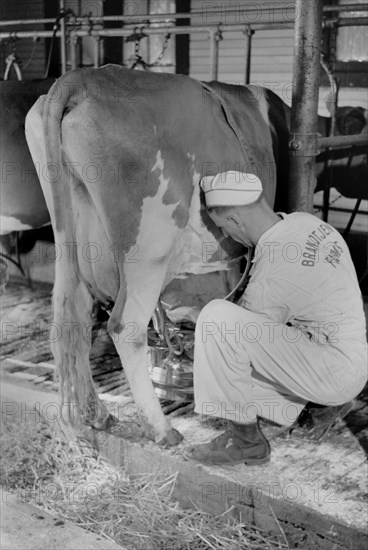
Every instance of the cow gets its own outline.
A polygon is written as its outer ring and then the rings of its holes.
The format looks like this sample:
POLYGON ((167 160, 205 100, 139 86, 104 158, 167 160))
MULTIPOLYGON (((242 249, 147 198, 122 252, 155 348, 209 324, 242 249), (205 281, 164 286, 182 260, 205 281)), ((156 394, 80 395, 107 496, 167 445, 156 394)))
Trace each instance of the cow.
POLYGON ((77 413, 69 405, 77 403, 81 422, 102 430, 110 425, 111 417, 98 398, 89 367, 90 342, 84 331, 90 325, 93 301, 109 311, 108 329, 120 357, 136 403, 156 442, 168 446, 177 444, 182 438, 163 414, 147 370, 147 327, 163 288, 176 276, 188 273, 204 273, 227 268, 229 261, 238 259, 244 255, 244 248, 230 239, 225 239, 207 215, 199 185, 202 176, 237 169, 261 176, 267 201, 274 205, 276 186, 276 169, 271 132, 251 91, 243 87, 241 97, 225 102, 214 88, 185 76, 133 71, 112 64, 98 69, 82 69, 66 73, 32 108, 26 117, 26 137, 35 164, 40 167, 41 184, 52 221, 56 246, 61 252, 55 265, 54 306, 54 325, 61 330, 52 345, 60 377, 61 396, 68 418, 77 422, 77 413))
MULTIPOLYGON (((0 82, 0 197, 0 233, 1 255, 12 254, 15 250, 19 253, 26 253, 32 249, 39 235, 39 227, 44 234, 51 234, 50 219, 48 211, 39 181, 38 172, 33 163, 24 134, 25 118, 27 113, 40 95, 47 93, 55 79, 48 79, 28 81, 10 81, 0 82)), ((2 260, 0 268, 4 283, 0 285, 3 290, 8 277, 7 263, 2 260)))
POLYGON ((38 228, 50 222, 49 214, 39 181, 38 174, 32 161, 26 141, 24 132, 25 118, 27 113, 40 95, 47 93, 55 79, 50 78, 45 80, 27 81, 10 81, 0 82, 0 154, 1 170, 0 191, 1 195, 0 210, 0 235, 4 235, 14 231, 20 231, 38 228))

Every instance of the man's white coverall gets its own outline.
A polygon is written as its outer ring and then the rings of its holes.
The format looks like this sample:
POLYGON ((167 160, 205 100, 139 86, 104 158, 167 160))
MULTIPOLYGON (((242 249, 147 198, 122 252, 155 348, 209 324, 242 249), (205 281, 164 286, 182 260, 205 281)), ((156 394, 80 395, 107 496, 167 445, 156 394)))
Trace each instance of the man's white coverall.
POLYGON ((196 329, 194 367, 195 411, 200 414, 211 415, 242 423, 253 423, 258 415, 285 426, 292 424, 308 401, 324 405, 340 405, 355 397, 363 388, 367 379, 367 350, 365 320, 361 295, 353 263, 346 243, 334 228, 312 215, 305 213, 281 214, 282 219, 262 235, 256 246, 250 282, 238 305, 222 300, 214 300, 204 307, 198 319, 196 329))

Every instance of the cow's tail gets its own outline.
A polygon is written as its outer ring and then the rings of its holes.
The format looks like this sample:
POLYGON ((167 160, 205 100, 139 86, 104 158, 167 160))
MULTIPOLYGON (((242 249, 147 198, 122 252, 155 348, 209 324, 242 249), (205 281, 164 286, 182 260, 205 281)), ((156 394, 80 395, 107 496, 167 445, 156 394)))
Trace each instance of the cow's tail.
POLYGON ((60 255, 56 263, 54 292, 53 294, 54 320, 51 337, 51 346, 58 370, 61 403, 63 418, 67 423, 79 427, 82 423, 102 428, 108 422, 109 414, 100 401, 94 385, 89 364, 91 318, 93 303, 92 296, 79 275, 78 264, 74 246, 75 236, 71 214, 70 177, 67 164, 63 156, 62 134, 61 129, 63 117, 67 111, 80 103, 83 98, 83 83, 78 73, 71 72, 57 80, 50 90, 45 101, 43 116, 43 126, 49 184, 53 206, 53 226, 56 245, 60 255))
POLYGON ((45 144, 47 166, 45 167, 50 185, 53 202, 53 210, 54 224, 57 230, 65 227, 65 208, 61 208, 65 202, 65 198, 69 195, 68 182, 67 166, 64 165, 62 157, 62 137, 61 130, 62 120, 65 114, 71 108, 79 103, 83 96, 83 83, 80 77, 73 71, 57 80, 50 89, 47 95, 44 106, 43 115, 43 128, 45 144))

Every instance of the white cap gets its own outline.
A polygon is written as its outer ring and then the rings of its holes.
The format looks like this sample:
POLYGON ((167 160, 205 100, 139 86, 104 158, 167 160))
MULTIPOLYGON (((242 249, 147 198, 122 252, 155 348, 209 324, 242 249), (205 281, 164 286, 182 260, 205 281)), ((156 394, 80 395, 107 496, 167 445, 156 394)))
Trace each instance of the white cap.
POLYGON ((214 176, 207 176, 203 177, 200 183, 201 187, 205 194, 205 198, 207 207, 222 206, 239 206, 252 204, 257 201, 261 194, 263 189, 261 181, 256 175, 235 171, 229 171, 227 172, 219 173, 214 176))

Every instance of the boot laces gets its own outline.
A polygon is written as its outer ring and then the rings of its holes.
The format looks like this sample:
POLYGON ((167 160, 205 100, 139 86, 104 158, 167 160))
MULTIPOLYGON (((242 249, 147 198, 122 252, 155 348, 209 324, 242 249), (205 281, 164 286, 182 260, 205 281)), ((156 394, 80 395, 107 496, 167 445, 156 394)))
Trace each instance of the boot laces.
POLYGON ((233 431, 229 426, 225 431, 212 440, 212 444, 214 448, 226 448, 230 446, 230 445, 234 443, 234 435, 233 431))

